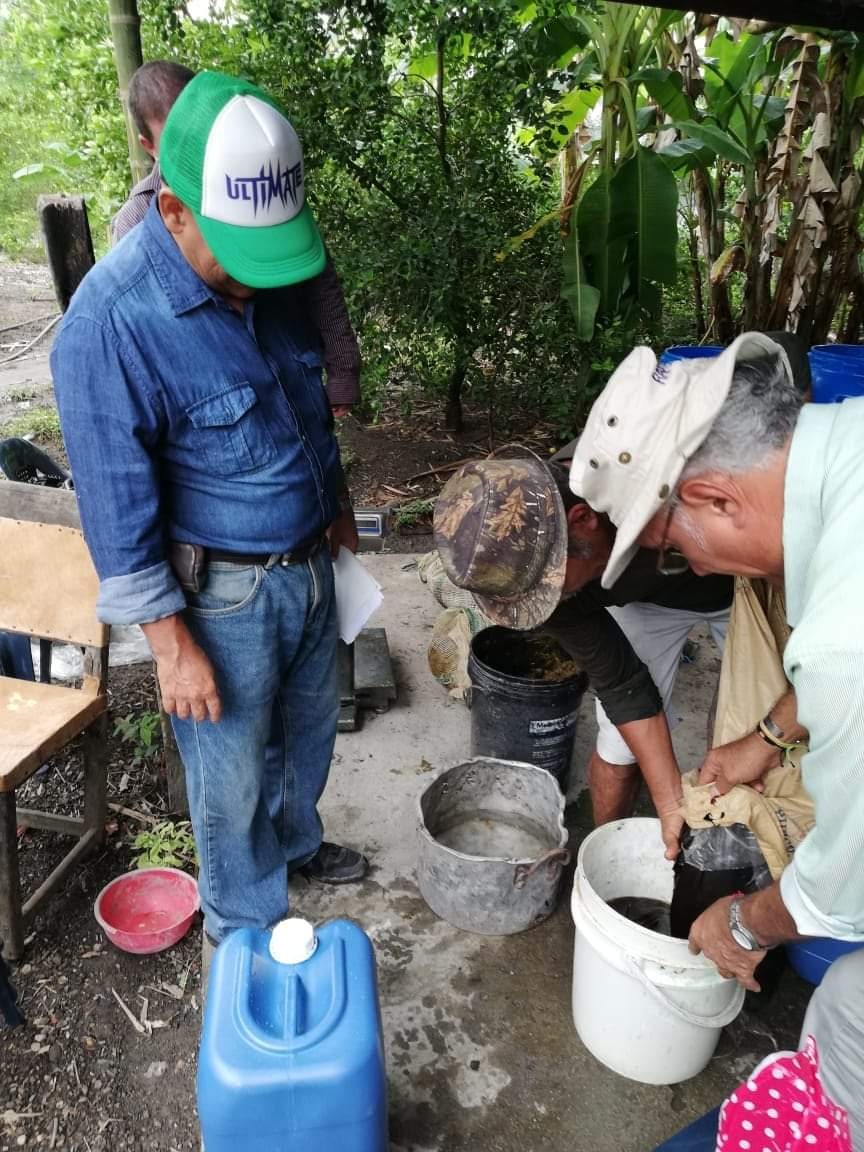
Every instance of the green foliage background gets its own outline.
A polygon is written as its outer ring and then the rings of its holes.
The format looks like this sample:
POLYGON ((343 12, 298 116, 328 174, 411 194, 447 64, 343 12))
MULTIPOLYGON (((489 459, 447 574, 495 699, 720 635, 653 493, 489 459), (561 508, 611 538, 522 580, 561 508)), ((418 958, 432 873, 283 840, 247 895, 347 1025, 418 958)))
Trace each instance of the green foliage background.
POLYGON ((82 192, 91 206, 96 243, 105 242, 104 224, 113 207, 122 200, 128 185, 125 135, 109 31, 107 5, 99 0, 9 0, 0 3, 0 249, 14 256, 42 258, 34 205, 38 191, 82 192), (24 180, 12 180, 12 174, 29 165, 44 165, 44 171, 24 180))
MULTIPOLYGON (((694 15, 594 0, 468 0, 221 0, 206 18, 192 18, 181 0, 139 0, 145 59, 171 55, 192 66, 245 74, 280 96, 305 144, 308 192, 343 282, 364 355, 364 403, 372 416, 395 399, 409 410, 418 392, 442 398, 454 423, 463 391, 501 431, 510 416, 525 410, 551 421, 562 436, 573 430, 609 369, 638 338, 661 346, 710 336, 727 341, 742 326, 765 326, 775 289, 801 286, 810 311, 799 309, 805 331, 825 331, 838 307, 853 334, 864 321, 860 238, 795 269, 782 239, 806 210, 826 213, 831 237, 849 236, 864 186, 859 146, 864 132, 864 45, 851 33, 809 48, 800 34, 711 27, 695 49, 694 15), (842 218, 835 202, 809 193, 801 160, 785 168, 772 222, 779 240, 769 265, 760 257, 769 178, 785 118, 806 143, 812 127, 805 111, 828 103, 838 126, 822 157, 857 198, 842 218), (794 109, 795 76, 806 79, 808 99, 794 109), (707 275, 718 261, 725 269, 720 280, 707 275)), ((0 0, 0 252, 13 257, 40 258, 34 203, 40 190, 85 194, 98 251, 106 249, 108 221, 127 193, 130 177, 105 0, 0 0)), ((782 327, 786 296, 779 295, 770 327, 782 327)))
MULTIPOLYGON (((460 375, 475 401, 487 406, 499 426, 509 413, 529 407, 555 421, 565 433, 594 355, 580 352, 566 305, 561 300, 561 248, 557 227, 546 227, 502 257, 510 241, 556 210, 560 199, 558 152, 573 119, 573 104, 555 108, 556 100, 573 85, 568 65, 549 69, 550 57, 585 35, 557 16, 559 6, 549 0, 527 6, 519 0, 485 0, 462 7, 414 0, 362 0, 349 4, 307 0, 231 0, 208 20, 193 20, 170 0, 140 0, 145 58, 174 55, 194 68, 213 67, 248 75, 281 96, 305 144, 310 197, 341 275, 364 353, 364 396, 372 414, 393 395, 409 408, 418 390, 444 397, 460 375), (443 101, 436 96, 439 45, 444 69, 443 101)), ((40 258, 34 204, 39 191, 84 192, 98 251, 106 249, 108 221, 128 190, 129 172, 105 0, 0 0, 0 250, 13 257, 40 258), (25 167, 37 169, 20 180, 11 176, 25 167)))

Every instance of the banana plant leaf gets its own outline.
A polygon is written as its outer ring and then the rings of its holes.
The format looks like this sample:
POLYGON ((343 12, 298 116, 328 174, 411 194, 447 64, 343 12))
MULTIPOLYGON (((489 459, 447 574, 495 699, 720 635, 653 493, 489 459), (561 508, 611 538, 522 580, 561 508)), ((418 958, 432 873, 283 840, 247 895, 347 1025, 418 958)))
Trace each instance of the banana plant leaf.
POLYGON ((753 80, 765 71, 765 56, 762 37, 744 34, 736 41, 727 33, 721 33, 713 39, 706 55, 705 84, 705 95, 709 110, 719 123, 727 125, 742 94, 752 95, 753 80))
POLYGON ((715 154, 742 166, 746 166, 752 163, 751 156, 737 139, 714 122, 707 119, 699 122, 691 120, 678 122, 670 126, 683 133, 686 138, 694 139, 704 146, 712 150, 715 154))
POLYGON ((683 88, 683 79, 680 73, 666 69, 656 68, 645 68, 633 74, 630 81, 642 84, 650 97, 664 112, 674 120, 685 120, 694 118, 696 112, 695 107, 683 88))
POLYGON ((606 319, 616 314, 623 289, 626 272, 625 261, 627 245, 631 236, 623 234, 620 229, 614 238, 611 231, 614 208, 611 192, 612 177, 604 170, 586 191, 579 204, 577 219, 580 249, 589 281, 599 292, 598 312, 606 319))
POLYGON ((642 307, 653 317, 658 313, 660 297, 657 285, 674 283, 677 273, 677 222, 678 186, 674 175, 666 163, 650 149, 639 147, 634 154, 615 171, 609 186, 612 209, 609 231, 609 249, 617 252, 623 242, 626 252, 625 262, 631 289, 642 307))
POLYGON ((575 206, 570 215, 570 230, 564 246, 563 257, 563 277, 561 295, 568 303, 576 323, 576 337, 581 342, 587 343, 593 337, 600 300, 600 292, 587 281, 579 243, 579 233, 575 206))
POLYGON ((676 172, 689 171, 700 166, 704 167, 710 164, 716 156, 715 150, 706 147, 698 140, 687 138, 681 138, 670 143, 657 150, 657 154, 676 172))
POLYGON ((633 155, 611 172, 602 172, 584 194, 576 211, 576 239, 571 226, 570 254, 565 256, 565 272, 569 265, 571 278, 563 292, 587 327, 589 314, 593 325, 598 315, 606 320, 620 314, 627 302, 636 303, 651 317, 658 316, 660 301, 659 285, 674 282, 677 272, 677 223, 678 185, 668 164, 652 150, 639 146, 633 155))

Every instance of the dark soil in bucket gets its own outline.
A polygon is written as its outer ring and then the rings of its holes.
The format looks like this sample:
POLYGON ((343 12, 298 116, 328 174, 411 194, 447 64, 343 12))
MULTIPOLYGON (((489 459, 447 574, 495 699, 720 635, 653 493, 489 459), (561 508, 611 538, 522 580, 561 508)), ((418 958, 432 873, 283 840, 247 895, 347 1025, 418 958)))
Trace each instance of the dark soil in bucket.
POLYGON ((610 908, 634 923, 650 930, 667 936, 671 935, 670 918, 670 903, 658 899, 646 897, 632 897, 624 896, 607 901, 610 908))
POLYGON ((528 680, 548 682, 561 682, 578 677, 580 673, 579 666, 555 639, 549 635, 517 632, 497 629, 495 643, 477 654, 487 666, 502 674, 528 680))

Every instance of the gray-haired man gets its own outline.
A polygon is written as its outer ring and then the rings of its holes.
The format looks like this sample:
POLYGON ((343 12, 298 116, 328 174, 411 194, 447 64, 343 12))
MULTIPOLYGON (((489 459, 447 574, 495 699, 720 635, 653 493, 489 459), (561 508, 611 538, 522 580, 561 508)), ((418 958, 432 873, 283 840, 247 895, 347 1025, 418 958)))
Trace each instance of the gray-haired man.
MULTIPOLYGON (((753 895, 716 901, 692 926, 690 944, 751 989, 757 986, 752 975, 768 948, 805 935, 864 941, 864 615, 861 611, 860 573, 864 559, 864 398, 839 405, 802 405, 785 350, 763 335, 744 334, 718 358, 659 368, 650 349, 638 348, 622 363, 594 405, 576 451, 571 472, 571 487, 616 526, 616 539, 601 582, 610 588, 640 546, 684 555, 694 572, 738 574, 785 582, 788 618, 794 630, 784 656, 785 672, 796 693, 799 722, 809 731, 809 750, 803 760, 803 781, 814 801, 816 822, 778 883, 753 895)), ((864 950, 837 961, 814 997, 804 1026, 819 1042, 827 1091, 849 1111, 856 1149, 864 1146, 864 950)))

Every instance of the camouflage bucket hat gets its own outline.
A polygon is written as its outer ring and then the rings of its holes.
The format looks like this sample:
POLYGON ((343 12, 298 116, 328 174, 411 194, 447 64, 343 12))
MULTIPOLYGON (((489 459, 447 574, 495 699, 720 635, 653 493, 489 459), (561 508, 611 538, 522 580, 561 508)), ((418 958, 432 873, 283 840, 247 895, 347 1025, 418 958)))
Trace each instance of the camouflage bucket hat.
POLYGON ((541 462, 525 459, 475 461, 463 466, 446 484, 436 504, 434 519, 435 543, 451 582, 472 592, 482 612, 496 624, 515 629, 532 629, 544 623, 559 604, 566 574, 568 535, 565 508, 552 475, 541 462))

